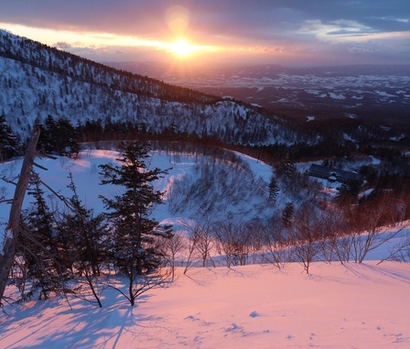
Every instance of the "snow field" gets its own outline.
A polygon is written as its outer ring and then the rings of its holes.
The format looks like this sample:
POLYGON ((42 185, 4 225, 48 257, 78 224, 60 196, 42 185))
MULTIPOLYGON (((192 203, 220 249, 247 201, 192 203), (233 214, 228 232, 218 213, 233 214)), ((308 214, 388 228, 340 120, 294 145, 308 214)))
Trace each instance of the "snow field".
POLYGON ((103 293, 101 310, 78 299, 69 299, 72 311, 64 299, 58 298, 47 301, 33 301, 12 307, 5 307, 10 316, 0 316, 0 347, 5 348, 211 348, 219 347, 232 348, 408 348, 410 344, 409 316, 410 265, 388 262, 377 266, 373 261, 363 265, 353 264, 349 265, 313 263, 311 275, 302 274, 299 265, 290 264, 281 270, 268 266, 255 265, 231 268, 191 268, 185 276, 182 269, 177 269, 175 282, 168 288, 155 290, 139 298, 133 308, 116 292, 107 288, 103 293))
MULTIPOLYGON (((354 348, 410 348, 410 301, 410 265, 391 262, 376 263, 389 251, 387 245, 370 254, 365 264, 313 262, 308 276, 299 263, 288 263, 280 270, 271 265, 251 265, 240 267, 190 268, 184 276, 184 268, 177 268, 175 280, 168 288, 154 290, 139 297, 135 307, 131 308, 126 300, 116 291, 106 288, 102 291, 102 310, 68 294, 68 301, 61 297, 43 301, 33 300, 29 302, 5 307, 6 314, 0 314, 0 348, 206 348, 354 348)), ((64 159, 53 160, 45 158, 37 161, 49 171, 36 169, 44 181, 60 193, 69 197, 67 174, 71 171, 81 199, 98 213, 103 209, 98 193, 107 196, 119 192, 119 188, 99 185, 98 164, 116 161, 117 153, 109 150, 91 150, 82 152, 78 160, 64 159)), ((154 152, 149 167, 171 168, 168 174, 156 183, 157 189, 170 190, 173 182, 186 176, 193 176, 196 161, 194 156, 154 152)), ((194 211, 186 210, 170 215, 166 192, 164 205, 158 206, 154 212, 158 221, 175 224, 175 230, 183 230, 182 222, 188 222, 194 211)), ((271 175, 271 168, 247 156, 241 156, 242 166, 237 168, 239 172, 260 177, 267 184, 271 175)), ((0 174, 14 179, 20 170, 21 160, 0 165, 0 174)), ((0 218, 3 225, 7 221, 9 205, 0 204, 0 218)), ((7 197, 13 194, 14 187, 4 182, 0 186, 7 197)), ((255 208, 255 201, 240 204, 249 209, 255 208)), ((23 206, 27 208, 32 198, 28 195, 23 206)), ((15 290, 11 287, 6 290, 11 297, 15 290)), ((125 291, 125 281, 116 275, 118 282, 123 282, 125 291)), ((56 200, 51 194, 49 200, 56 200)))

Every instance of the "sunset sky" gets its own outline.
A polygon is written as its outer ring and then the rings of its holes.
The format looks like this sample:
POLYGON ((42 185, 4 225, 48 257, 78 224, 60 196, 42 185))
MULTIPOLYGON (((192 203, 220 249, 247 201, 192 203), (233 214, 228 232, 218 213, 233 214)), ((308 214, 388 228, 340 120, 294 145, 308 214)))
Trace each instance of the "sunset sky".
POLYGON ((258 63, 282 64, 292 66, 350 64, 401 64, 410 63, 410 0, 404 0, 224 0, 188 0, 184 1, 162 0, 72 0, 68 1, 46 0, 0 0, 0 28, 85 57, 102 62, 115 61, 144 61, 156 62, 177 61, 195 63, 258 63))

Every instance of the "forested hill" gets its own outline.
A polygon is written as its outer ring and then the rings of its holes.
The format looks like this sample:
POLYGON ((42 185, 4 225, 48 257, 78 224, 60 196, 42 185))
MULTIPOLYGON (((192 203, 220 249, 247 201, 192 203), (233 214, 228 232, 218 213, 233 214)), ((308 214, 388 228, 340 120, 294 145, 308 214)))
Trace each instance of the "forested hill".
POLYGON ((97 122, 103 125, 118 123, 132 124, 148 132, 160 134, 170 129, 174 132, 189 135, 216 137, 227 143, 248 144, 268 144, 276 142, 294 143, 300 136, 278 124, 276 120, 245 104, 230 100, 224 100, 189 89, 173 86, 160 81, 118 70, 88 60, 0 30, 0 116, 4 115, 7 123, 22 141, 30 132, 35 119, 45 122, 47 117, 66 118, 76 127, 91 122, 97 122))

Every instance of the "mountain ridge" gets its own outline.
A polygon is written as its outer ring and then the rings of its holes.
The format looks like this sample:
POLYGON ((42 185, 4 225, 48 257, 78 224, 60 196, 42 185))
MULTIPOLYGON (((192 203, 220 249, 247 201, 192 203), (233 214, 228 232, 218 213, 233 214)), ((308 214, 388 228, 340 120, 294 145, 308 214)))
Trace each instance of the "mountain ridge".
POLYGON ((0 113, 4 116, 14 132, 19 134, 21 138, 27 137, 35 120, 42 122, 50 115, 54 117, 65 117, 75 124, 84 124, 87 120, 120 121, 143 125, 148 131, 160 133, 173 126, 176 132, 196 133, 200 137, 204 134, 240 144, 269 144, 275 142, 293 142, 298 138, 296 132, 285 129, 280 121, 260 112, 257 108, 235 100, 228 100, 206 94, 190 89, 171 85, 161 81, 119 70, 65 52, 28 39, 19 37, 4 31, 0 31, 0 72, 2 76, 0 98, 0 113))

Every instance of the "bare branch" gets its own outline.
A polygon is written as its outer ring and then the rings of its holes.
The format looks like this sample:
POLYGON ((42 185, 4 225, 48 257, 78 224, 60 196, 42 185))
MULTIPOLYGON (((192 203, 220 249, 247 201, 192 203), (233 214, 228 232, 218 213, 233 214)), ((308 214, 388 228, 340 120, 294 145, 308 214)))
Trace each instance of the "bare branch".
POLYGON ((10 211, 9 222, 8 226, 6 228, 5 237, 2 250, 0 250, 0 304, 3 297, 9 272, 13 262, 17 243, 18 236, 20 232, 20 218, 21 210, 25 194, 31 175, 34 160, 37 154, 36 149, 37 143, 40 135, 40 131, 35 125, 31 139, 28 145, 22 166, 18 182, 16 186, 14 197, 10 211))

